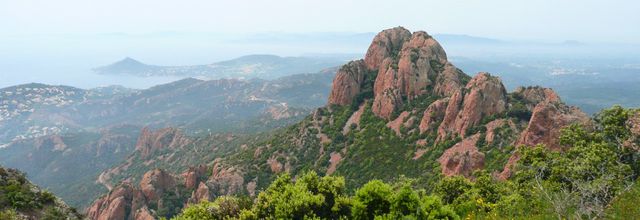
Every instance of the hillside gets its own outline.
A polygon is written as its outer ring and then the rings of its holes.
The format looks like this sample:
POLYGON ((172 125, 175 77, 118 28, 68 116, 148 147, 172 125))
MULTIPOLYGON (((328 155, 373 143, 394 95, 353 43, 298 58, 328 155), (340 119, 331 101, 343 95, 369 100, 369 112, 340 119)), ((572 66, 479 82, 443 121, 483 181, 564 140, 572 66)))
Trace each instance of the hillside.
MULTIPOLYGON (((144 126, 151 130, 163 127, 175 127, 194 139, 205 139, 213 143, 226 142, 226 135, 215 135, 230 133, 241 136, 285 126, 299 121, 314 108, 323 105, 327 98, 334 72, 329 70, 318 73, 293 75, 273 80, 199 80, 190 78, 142 90, 132 90, 120 87, 108 87, 86 90, 70 87, 39 84, 28 84, 0 89, 0 110, 2 114, 0 118, 0 164, 25 171, 34 182, 48 188, 74 206, 82 207, 107 190, 97 179, 101 172, 123 162, 135 151, 137 142, 144 126)), ((204 159, 191 161, 204 163, 204 159)))
MULTIPOLYGON (((278 175, 286 173, 296 176, 311 170, 323 175, 344 176, 346 191, 352 191, 373 179, 392 181, 404 178, 413 179, 415 185, 429 189, 448 179, 462 176, 471 179, 479 178, 477 172, 486 174, 491 181, 508 180, 514 176, 517 166, 529 162, 520 160, 527 149, 539 149, 552 152, 563 152, 575 144, 562 141, 565 134, 564 127, 575 126, 593 129, 594 121, 577 108, 565 105, 553 90, 539 87, 521 87, 508 93, 499 78, 482 72, 472 77, 464 73, 449 62, 443 48, 428 33, 420 31, 412 33, 400 27, 386 30, 376 35, 364 59, 350 62, 339 69, 335 77, 327 105, 316 110, 299 123, 278 130, 266 137, 247 139, 227 146, 221 151, 207 151, 197 155, 184 155, 188 158, 177 159, 180 151, 155 151, 152 161, 137 155, 125 167, 146 161, 153 162, 163 158, 167 161, 186 161, 204 157, 211 158, 198 165, 164 163, 163 169, 129 170, 130 175, 140 177, 115 186, 108 195, 97 200, 87 211, 92 218, 112 215, 107 209, 120 194, 115 192, 127 192, 124 205, 138 212, 155 216, 173 216, 186 202, 195 203, 225 195, 246 195, 253 197, 265 190, 278 175), (542 146, 537 148, 519 147, 537 145, 542 146)), ((165 136, 163 147, 174 150, 173 143, 182 143, 183 136, 165 136)), ((185 145, 190 149, 201 144, 191 142, 185 145)), ((631 118, 624 117, 623 123, 633 123, 631 118)), ((138 215, 127 215, 132 219, 138 215)), ((137 150, 140 156, 144 150, 137 150)), ((597 117, 596 124, 602 122, 597 117)))
POLYGON ((45 190, 42 190, 27 180, 24 174, 17 170, 0 167, 0 218, 9 220, 34 219, 82 219, 75 209, 71 208, 51 193, 45 190))
POLYGON ((206 65, 180 66, 165 66, 149 65, 128 57, 112 64, 106 66, 95 68, 94 71, 100 74, 127 74, 146 77, 155 76, 204 77, 210 79, 235 78, 242 78, 249 79, 253 78, 268 79, 274 79, 295 74, 310 73, 315 73, 327 68, 337 66, 345 62, 337 57, 283 57, 272 55, 249 55, 230 60, 218 62, 206 65))

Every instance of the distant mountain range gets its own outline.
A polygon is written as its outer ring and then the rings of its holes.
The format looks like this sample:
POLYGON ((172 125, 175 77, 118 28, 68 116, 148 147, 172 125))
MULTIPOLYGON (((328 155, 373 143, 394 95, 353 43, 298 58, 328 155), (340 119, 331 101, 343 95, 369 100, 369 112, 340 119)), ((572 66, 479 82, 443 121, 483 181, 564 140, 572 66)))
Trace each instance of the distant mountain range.
POLYGON ((192 77, 203 77, 209 79, 234 78, 250 79, 252 78, 273 79, 294 74, 309 73, 314 73, 333 66, 337 66, 350 59, 343 56, 319 56, 297 57, 283 57, 272 55, 249 55, 234 59, 205 65, 181 66, 163 66, 146 64, 129 57, 109 65, 101 67, 95 68, 94 71, 100 74, 127 74, 146 77, 151 76, 169 76, 192 77))

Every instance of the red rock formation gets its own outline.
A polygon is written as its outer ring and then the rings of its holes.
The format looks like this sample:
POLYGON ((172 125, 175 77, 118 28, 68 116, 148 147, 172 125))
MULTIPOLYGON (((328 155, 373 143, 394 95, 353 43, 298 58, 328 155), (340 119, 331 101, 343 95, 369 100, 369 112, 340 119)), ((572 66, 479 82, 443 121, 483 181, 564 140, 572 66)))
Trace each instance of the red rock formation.
POLYGON ((532 116, 526 129, 521 134, 517 144, 520 145, 533 146, 539 144, 543 144, 550 149, 557 150, 561 149, 558 140, 562 128, 575 123, 588 124, 590 119, 587 115, 575 107, 570 107, 558 102, 542 102, 537 104, 533 111, 532 116))
POLYGON ((201 182, 200 183, 197 189, 198 190, 193 191, 191 197, 187 203, 196 204, 202 201, 211 201, 211 194, 209 188, 205 183, 201 182))
POLYGON ((498 119, 488 123, 485 125, 486 129, 486 133, 485 140, 487 144, 490 144, 494 142, 496 137, 496 130, 501 127, 507 125, 512 129, 516 129, 516 126, 513 121, 504 119, 498 119))
POLYGON ((450 135, 448 129, 454 126, 459 112, 463 101, 463 92, 464 91, 460 90, 450 97, 449 101, 447 104, 446 110, 444 114, 444 117, 438 129, 438 140, 442 140, 446 138, 450 135))
POLYGON ((420 123, 419 128, 421 134, 429 131, 433 131, 437 129, 436 124, 444 119, 444 118, 449 100, 449 98, 442 98, 444 99, 437 100, 428 106, 426 110, 424 111, 423 116, 420 123))
POLYGON ((107 195, 96 200, 87 210, 87 216, 89 219, 110 220, 119 220, 126 219, 130 220, 135 219, 147 219, 147 215, 129 210, 137 210, 146 209, 146 200, 143 193, 138 189, 127 183, 123 183, 115 188, 107 195), (134 214, 128 214, 130 213, 136 213, 134 214))
MULTIPOLYGON (((548 148, 554 150, 561 150, 562 148, 559 143, 559 138, 562 128, 575 123, 586 125, 590 125, 590 119, 586 114, 575 107, 568 106, 560 102, 559 98, 553 91, 539 88, 536 88, 528 94, 538 94, 525 96, 527 100, 538 101, 543 100, 536 104, 533 110, 532 116, 527 126, 520 136, 516 144, 521 145, 525 147, 543 144, 548 148), (539 92, 544 90, 544 93, 539 92)), ((502 180, 510 177, 513 166, 519 158, 518 154, 513 154, 510 158, 502 172, 499 176, 502 180)))
POLYGON ((478 151, 477 147, 475 146, 481 134, 476 134, 465 139, 446 150, 438 160, 442 168, 442 173, 446 176, 459 175, 463 175, 469 178, 473 172, 473 171, 484 168, 484 154, 478 151))
POLYGON ((341 162, 342 158, 342 156, 340 153, 336 152, 331 152, 330 155, 329 163, 330 163, 328 168, 327 169, 326 175, 330 175, 334 173, 337 168, 337 165, 341 162))
POLYGON ((364 80, 364 76, 367 71, 363 60, 357 60, 350 62, 339 69, 333 81, 331 93, 330 92, 328 103, 331 104, 344 105, 348 105, 352 104, 353 100, 361 91, 361 86, 364 80))
POLYGON ((439 73, 445 70, 443 68, 446 64, 446 54, 438 42, 425 32, 419 31, 412 34, 410 39, 404 42, 397 56, 391 55, 381 60, 377 77, 374 86, 374 103, 373 112, 378 116, 387 119, 391 116, 393 112, 402 106, 405 96, 409 101, 420 95, 430 93, 428 89, 436 84, 431 80, 438 77, 439 73))
POLYGON ((181 174, 182 178, 184 179, 185 187, 188 189, 195 189, 195 188, 198 184, 199 180, 206 176, 207 168, 204 164, 196 167, 190 167, 188 170, 181 174))
POLYGON ((368 102, 365 102, 360 105, 358 110, 352 114, 343 128, 342 133, 343 135, 347 135, 351 130, 352 125, 356 125, 355 129, 360 129, 360 121, 361 117, 364 112, 364 109, 368 102))
POLYGON ((634 111, 629 117, 629 118, 626 123, 627 127, 630 131, 631 132, 631 136, 628 141, 627 139, 624 143, 624 146, 629 147, 636 150, 640 150, 640 111, 634 111))
POLYGON ((152 201, 156 201, 160 199, 161 195, 170 190, 174 189, 176 185, 176 179, 169 173, 163 170, 155 169, 144 174, 143 178, 140 182, 140 188, 147 199, 152 201))
POLYGON ((241 174, 239 170, 234 167, 228 167, 222 164, 219 159, 214 161, 213 168, 212 176, 207 180, 207 184, 212 187, 210 187, 211 192, 216 195, 229 195, 242 192, 244 182, 244 178, 241 174))
POLYGON ((154 220, 156 219, 151 213, 148 208, 145 207, 137 210, 136 211, 134 215, 136 220, 154 220))
POLYGON ((442 73, 437 76, 434 88, 434 94, 440 96, 447 97, 451 96, 464 87, 463 79, 471 78, 459 69, 449 62, 447 62, 444 67, 442 73))
MULTIPOLYGON (((450 134, 464 137, 467 130, 473 126, 478 125, 482 118, 488 116, 498 114, 504 112, 507 106, 506 91, 500 79, 492 76, 487 73, 479 73, 466 85, 465 90, 469 91, 464 96, 462 105, 459 112, 448 108, 444 120, 439 129, 439 138, 441 139, 450 134), (454 114, 456 115, 454 119, 454 114)), ((455 93, 451 101, 457 102, 459 98, 459 93, 455 93)), ((455 108, 455 103, 448 103, 455 108)))
POLYGON ((404 123, 406 119, 410 116, 410 112, 406 111, 404 111, 395 119, 387 123, 386 126, 391 129, 397 134, 395 135, 401 136, 401 127, 404 123))
POLYGON ((379 69, 380 65, 385 58, 391 57, 394 53, 398 53, 405 41, 411 38, 411 32, 403 27, 397 27, 382 31, 375 36, 365 56, 364 60, 365 64, 368 69, 373 70, 379 69))
POLYGON ((544 88, 536 86, 537 87, 518 87, 513 93, 518 95, 522 97, 527 103, 529 108, 532 109, 537 104, 544 101, 549 102, 561 102, 560 98, 552 89, 548 88, 544 88))
POLYGON ((178 148, 187 145, 192 141, 190 139, 176 128, 165 128, 154 131, 152 131, 148 128, 144 127, 138 139, 136 146, 136 151, 140 152, 142 158, 146 158, 158 150, 164 148, 178 148))

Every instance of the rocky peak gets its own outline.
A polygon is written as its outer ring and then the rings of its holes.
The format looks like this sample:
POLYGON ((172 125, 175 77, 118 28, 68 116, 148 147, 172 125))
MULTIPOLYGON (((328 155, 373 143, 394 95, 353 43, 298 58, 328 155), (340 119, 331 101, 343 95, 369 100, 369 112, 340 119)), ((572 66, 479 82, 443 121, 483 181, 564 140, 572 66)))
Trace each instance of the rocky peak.
POLYGON ((365 87, 373 87, 373 106, 372 110, 377 116, 388 119, 405 103, 409 102, 422 95, 429 94, 449 96, 453 95, 458 89, 463 87, 464 81, 467 76, 448 62, 445 51, 435 39, 424 31, 411 32, 403 27, 397 27, 381 31, 373 40, 364 59, 348 63, 337 72, 329 100, 329 104, 349 105, 358 94, 362 93, 365 87), (376 74, 374 80, 364 80, 368 73, 376 74), (372 81, 374 85, 369 85, 372 81))
POLYGON ((411 32, 403 27, 397 27, 385 30, 377 34, 374 38, 369 48, 366 53, 364 61, 367 68, 371 70, 379 69, 382 61, 389 57, 396 55, 402 49, 402 45, 411 37, 411 32))

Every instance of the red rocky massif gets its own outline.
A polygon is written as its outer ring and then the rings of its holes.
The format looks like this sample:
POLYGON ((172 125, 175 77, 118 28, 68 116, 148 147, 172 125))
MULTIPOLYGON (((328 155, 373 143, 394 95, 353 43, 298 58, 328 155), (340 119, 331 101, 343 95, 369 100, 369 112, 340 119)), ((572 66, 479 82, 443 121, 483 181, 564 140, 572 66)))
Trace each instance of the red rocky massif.
MULTIPOLYGON (((179 192, 178 188, 185 188, 189 194, 183 203, 193 203, 214 198, 221 195, 244 193, 255 196, 258 183, 258 176, 248 176, 249 171, 266 172, 270 175, 295 170, 295 166, 307 162, 286 150, 300 150, 305 153, 317 150, 301 147, 313 142, 318 148, 314 166, 322 163, 321 159, 326 159, 326 168, 320 171, 330 175, 351 159, 347 147, 330 151, 324 147, 331 144, 334 138, 323 132, 322 126, 335 123, 330 106, 350 106, 354 111, 346 117, 347 124, 341 125, 339 133, 345 136, 352 135, 364 128, 361 119, 366 109, 386 122, 386 126, 402 139, 415 133, 421 135, 415 146, 406 146, 409 150, 417 149, 407 160, 416 161, 431 151, 437 144, 451 142, 450 147, 437 157, 443 176, 460 175, 472 177, 473 171, 485 168, 485 150, 477 147, 532 146, 541 143, 554 150, 563 150, 557 140, 562 127, 575 123, 588 124, 590 119, 577 108, 565 105, 553 90, 539 87, 518 88, 511 93, 507 92, 500 78, 483 72, 471 77, 450 63, 442 46, 431 36, 423 31, 413 32, 401 27, 384 30, 376 35, 363 59, 349 62, 338 70, 334 79, 328 102, 329 107, 319 109, 292 132, 299 132, 289 143, 294 146, 275 146, 269 143, 257 146, 243 146, 241 150, 250 153, 252 161, 242 161, 248 166, 231 165, 224 158, 211 161, 209 165, 190 168, 181 175, 172 175, 160 170, 153 170, 144 175, 138 186, 126 182, 117 186, 107 195, 95 201, 87 211, 91 219, 146 219, 156 216, 156 210, 162 204, 160 195, 167 192, 179 192), (422 100, 426 97, 434 100, 422 108, 407 109, 422 100), (310 126, 315 132, 305 132, 310 126)), ((154 132, 144 130, 136 146, 138 154, 147 160, 162 159, 149 157, 162 148, 181 148, 192 141, 176 130, 165 129, 154 132)), ((513 153, 500 176, 506 179, 510 173, 510 166, 519 158, 513 153)), ((640 135, 639 116, 629 120, 629 126, 640 135)), ((117 169, 127 169, 126 163, 117 169)), ((639 142, 635 139, 630 141, 630 145, 639 142)))

